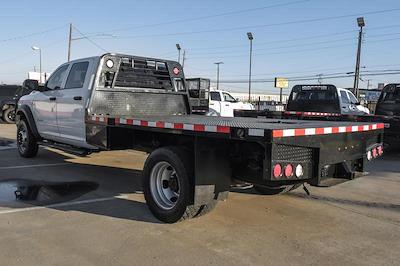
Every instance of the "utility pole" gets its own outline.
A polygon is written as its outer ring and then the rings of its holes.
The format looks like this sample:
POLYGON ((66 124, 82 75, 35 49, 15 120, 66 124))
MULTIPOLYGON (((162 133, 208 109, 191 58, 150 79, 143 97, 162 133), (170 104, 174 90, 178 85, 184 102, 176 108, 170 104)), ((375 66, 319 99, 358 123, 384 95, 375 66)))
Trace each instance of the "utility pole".
POLYGON ((322 73, 317 75, 318 77, 318 83, 321 84, 322 84, 323 79, 322 78, 323 74, 322 73))
POLYGON ((178 63, 180 63, 181 52, 181 48, 180 44, 176 44, 176 47, 178 51, 178 63))
POLYGON ((252 62, 252 46, 253 36, 251 32, 248 32, 247 34, 248 40, 249 38, 250 44, 249 65, 249 90, 248 100, 250 103, 251 99, 251 78, 252 62))
POLYGON ((222 62, 215 62, 217 63, 213 63, 217 65, 217 91, 219 88, 219 70, 220 64, 225 64, 222 62))
POLYGON ((183 53, 182 64, 182 68, 184 68, 184 66, 186 58, 186 51, 184 48, 183 53))
POLYGON ((358 46, 357 51, 356 64, 354 82, 354 88, 357 99, 359 98, 359 90, 358 85, 359 87, 360 69, 361 53, 361 49, 363 33, 363 27, 365 26, 365 22, 363 17, 361 17, 357 18, 358 27, 360 27, 358 39, 358 46))
POLYGON ((70 61, 71 57, 71 51, 72 35, 72 23, 70 23, 69 26, 69 30, 68 45, 68 62, 70 61))

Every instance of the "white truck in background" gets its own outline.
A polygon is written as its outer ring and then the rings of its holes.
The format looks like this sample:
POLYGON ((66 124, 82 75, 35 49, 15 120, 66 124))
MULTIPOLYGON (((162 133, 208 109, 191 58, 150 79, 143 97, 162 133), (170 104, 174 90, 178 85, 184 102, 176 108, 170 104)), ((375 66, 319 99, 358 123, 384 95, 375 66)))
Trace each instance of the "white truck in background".
POLYGON ((210 90, 209 105, 209 115, 213 116, 234 117, 234 110, 255 110, 254 106, 250 103, 241 102, 236 99, 228 92, 221 90, 210 90))

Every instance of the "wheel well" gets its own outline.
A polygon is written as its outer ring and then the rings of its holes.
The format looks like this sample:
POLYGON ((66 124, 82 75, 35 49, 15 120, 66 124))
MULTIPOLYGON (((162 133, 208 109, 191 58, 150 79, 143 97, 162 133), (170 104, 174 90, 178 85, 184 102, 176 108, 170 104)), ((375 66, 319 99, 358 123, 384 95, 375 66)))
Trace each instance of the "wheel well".
POLYGON ((32 133, 35 137, 38 140, 42 139, 37 129, 33 116, 29 107, 27 106, 22 106, 17 110, 16 115, 16 123, 22 119, 26 121, 32 133))

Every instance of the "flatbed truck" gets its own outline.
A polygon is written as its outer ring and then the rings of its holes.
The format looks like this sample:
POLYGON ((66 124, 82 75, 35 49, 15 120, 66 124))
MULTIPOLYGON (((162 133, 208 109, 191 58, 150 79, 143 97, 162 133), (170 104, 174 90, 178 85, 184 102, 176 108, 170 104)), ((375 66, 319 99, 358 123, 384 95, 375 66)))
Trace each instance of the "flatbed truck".
POLYGON ((213 209, 218 201, 227 199, 232 179, 252 183, 261 193, 274 194, 286 192, 304 183, 316 186, 328 186, 353 179, 363 174, 365 165, 368 161, 380 157, 383 152, 383 124, 328 121, 302 121, 279 119, 236 117, 211 117, 192 114, 184 74, 180 64, 173 61, 127 55, 107 53, 101 56, 79 59, 61 65, 51 76, 43 88, 39 88, 34 82, 30 83, 34 92, 19 99, 17 113, 17 142, 19 154, 23 157, 33 157, 37 155, 39 145, 55 147, 68 152, 84 155, 95 151, 133 149, 150 153, 143 168, 143 186, 144 196, 151 212, 161 221, 171 223, 202 215, 213 209))

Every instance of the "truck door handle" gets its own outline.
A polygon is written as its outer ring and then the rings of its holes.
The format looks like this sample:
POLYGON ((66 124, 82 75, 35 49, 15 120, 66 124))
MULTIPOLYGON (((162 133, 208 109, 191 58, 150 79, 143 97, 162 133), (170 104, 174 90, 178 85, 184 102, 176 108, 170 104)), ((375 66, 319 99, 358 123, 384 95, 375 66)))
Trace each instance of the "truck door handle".
POLYGON ((56 97, 49 97, 50 102, 51 101, 55 101, 56 99, 56 97))
POLYGON ((74 95, 73 100, 77 100, 78 101, 82 100, 82 96, 75 96, 74 95))

